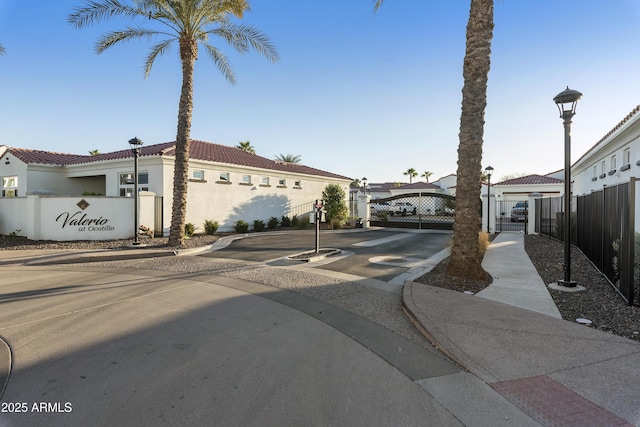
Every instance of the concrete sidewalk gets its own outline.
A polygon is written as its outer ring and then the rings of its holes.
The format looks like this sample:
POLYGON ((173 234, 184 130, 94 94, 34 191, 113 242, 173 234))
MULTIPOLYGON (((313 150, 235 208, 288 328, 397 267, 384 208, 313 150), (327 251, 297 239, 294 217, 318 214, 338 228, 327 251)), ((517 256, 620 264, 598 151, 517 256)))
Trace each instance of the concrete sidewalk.
POLYGON ((543 425, 640 425, 640 343, 561 319, 551 297, 524 250, 524 235, 501 233, 487 251, 483 266, 494 278, 493 284, 475 296, 411 282, 405 283, 403 299, 405 310, 421 330, 444 352, 543 425))

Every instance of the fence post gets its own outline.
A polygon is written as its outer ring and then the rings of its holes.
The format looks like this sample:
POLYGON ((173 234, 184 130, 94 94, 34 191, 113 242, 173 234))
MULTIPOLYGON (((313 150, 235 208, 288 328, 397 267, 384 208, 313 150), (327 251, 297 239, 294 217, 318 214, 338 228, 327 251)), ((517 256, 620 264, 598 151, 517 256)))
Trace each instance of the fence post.
POLYGON ((369 228, 370 224, 370 204, 371 196, 366 194, 358 194, 358 213, 360 218, 362 218, 362 222, 363 228, 369 228))
POLYGON ((536 209, 537 208, 536 204, 536 200, 542 198, 543 196, 540 192, 535 192, 529 194, 527 222, 527 229, 525 230, 525 234, 536 234, 535 227, 537 218, 539 214, 536 209))

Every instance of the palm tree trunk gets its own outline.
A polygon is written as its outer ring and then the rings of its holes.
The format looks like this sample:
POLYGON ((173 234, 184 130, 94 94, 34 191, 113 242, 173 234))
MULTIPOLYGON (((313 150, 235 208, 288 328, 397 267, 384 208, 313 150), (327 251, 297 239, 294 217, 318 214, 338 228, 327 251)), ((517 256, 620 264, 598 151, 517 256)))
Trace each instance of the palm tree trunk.
POLYGON ((481 279, 487 276, 481 266, 481 257, 478 247, 478 236, 480 229, 480 202, 484 116, 487 100, 487 86, 490 64, 491 44, 494 26, 493 17, 494 0, 472 0, 466 36, 466 50, 463 69, 464 82, 459 140, 456 194, 456 211, 452 252, 447 269, 448 274, 466 278, 481 279))
POLYGON ((182 65, 183 79, 178 112, 178 120, 176 142, 174 175, 173 182, 173 194, 172 215, 169 239, 169 246, 184 246, 184 229, 186 218, 188 171, 190 142, 190 133, 193 105, 193 83, 194 65, 197 58, 197 45, 194 39, 180 38, 180 54, 182 65))

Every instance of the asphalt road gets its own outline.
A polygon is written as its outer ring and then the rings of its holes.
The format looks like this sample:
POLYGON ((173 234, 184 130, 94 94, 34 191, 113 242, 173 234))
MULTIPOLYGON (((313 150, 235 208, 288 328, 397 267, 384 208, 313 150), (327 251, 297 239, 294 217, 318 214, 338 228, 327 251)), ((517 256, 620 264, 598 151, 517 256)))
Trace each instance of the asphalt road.
MULTIPOLYGON (((369 426, 408 425, 460 425, 459 421, 417 383, 422 380, 460 374, 460 369, 437 355, 352 313, 302 295, 246 281, 203 273, 173 273, 164 271, 87 267, 9 267, 4 267, 0 291, 0 335, 11 347, 11 360, 0 360, 0 375, 10 367, 10 377, 1 401, 0 426, 147 426, 170 425, 272 426, 291 425, 319 426, 332 425, 369 426)), ((339 241, 358 243, 354 234, 339 241)), ((161 262, 181 262, 185 260, 165 259, 161 262)))
MULTIPOLYGON (((418 262, 427 259, 448 246, 451 238, 451 232, 424 231, 395 229, 377 229, 368 231, 344 232, 320 231, 320 247, 341 249, 345 256, 336 257, 334 262, 320 263, 316 268, 355 275, 389 282, 408 270, 418 262)), ((233 241, 229 246, 221 250, 200 255, 206 257, 221 258, 259 262, 274 261, 295 254, 315 249, 315 231, 310 230, 302 233, 270 235, 258 236, 233 241)))

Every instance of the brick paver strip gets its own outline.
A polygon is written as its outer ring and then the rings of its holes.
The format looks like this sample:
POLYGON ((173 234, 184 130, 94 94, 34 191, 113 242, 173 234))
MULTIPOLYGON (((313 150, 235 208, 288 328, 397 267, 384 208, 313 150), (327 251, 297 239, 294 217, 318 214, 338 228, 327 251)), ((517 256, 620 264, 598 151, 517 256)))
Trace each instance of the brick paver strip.
POLYGON ((546 375, 508 381, 492 383, 491 387, 500 393, 544 426, 560 427, 565 426, 580 426, 584 427, 599 426, 607 427, 616 426, 634 427, 630 423, 580 395, 546 375))

